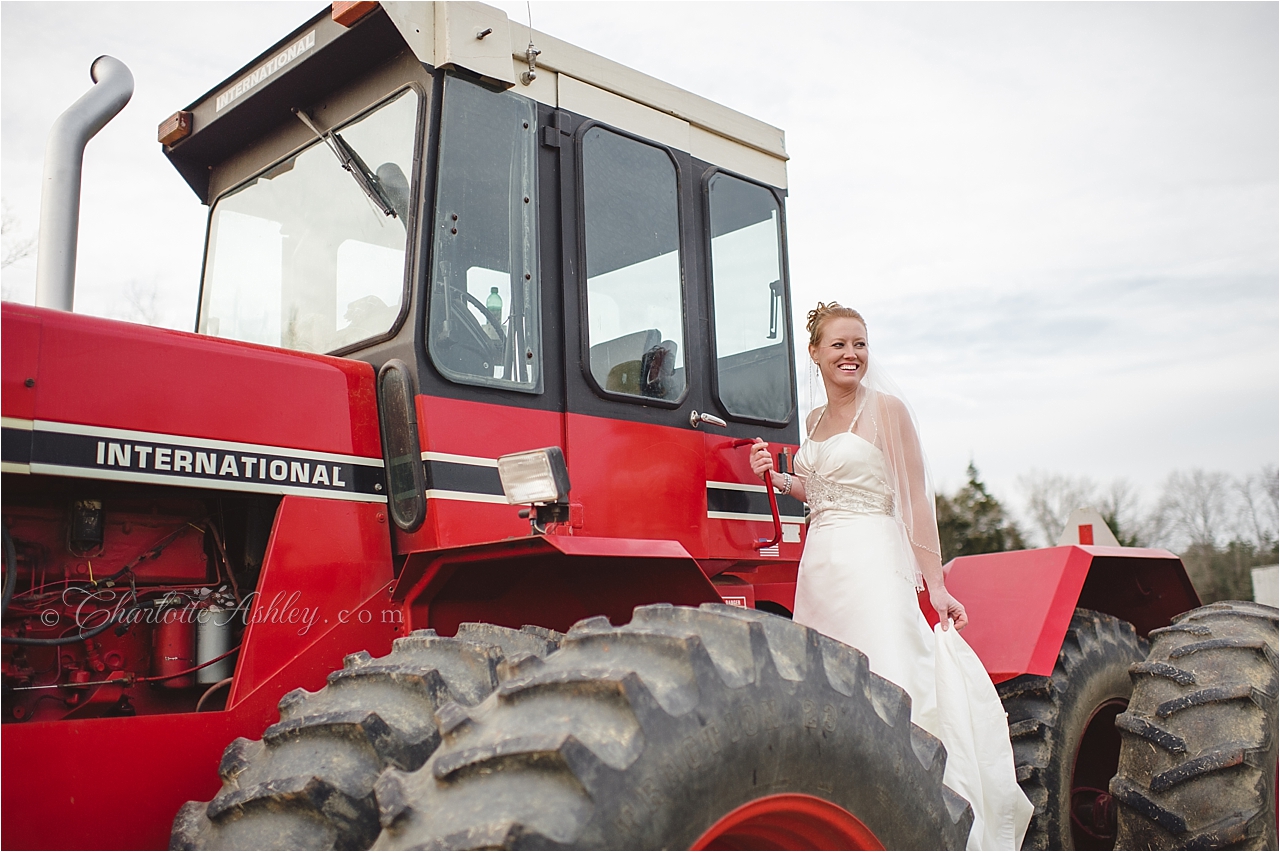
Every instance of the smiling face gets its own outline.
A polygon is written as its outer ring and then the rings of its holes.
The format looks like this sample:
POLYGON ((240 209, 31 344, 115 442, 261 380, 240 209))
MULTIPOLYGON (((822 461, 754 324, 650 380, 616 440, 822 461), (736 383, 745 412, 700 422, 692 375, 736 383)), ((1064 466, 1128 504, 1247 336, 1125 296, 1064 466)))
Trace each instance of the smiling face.
POLYGON ((865 375, 868 363, 867 333, 865 325, 857 319, 846 317, 832 317, 822 322, 818 344, 809 346, 809 353, 818 366, 830 397, 833 391, 851 392, 857 389, 865 375))

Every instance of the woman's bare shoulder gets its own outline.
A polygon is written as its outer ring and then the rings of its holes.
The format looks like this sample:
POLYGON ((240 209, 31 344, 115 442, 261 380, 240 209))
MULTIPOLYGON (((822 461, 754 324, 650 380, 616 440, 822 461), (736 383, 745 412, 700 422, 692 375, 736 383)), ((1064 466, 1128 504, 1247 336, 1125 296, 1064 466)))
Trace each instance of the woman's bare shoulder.
POLYGON ((891 394, 883 392, 878 393, 880 406, 886 411, 895 416, 907 416, 909 413, 905 403, 897 397, 891 394))
POLYGON ((815 408, 810 412, 806 419, 805 425, 806 429, 806 435, 812 433, 813 430, 825 409, 826 405, 822 405, 815 408))

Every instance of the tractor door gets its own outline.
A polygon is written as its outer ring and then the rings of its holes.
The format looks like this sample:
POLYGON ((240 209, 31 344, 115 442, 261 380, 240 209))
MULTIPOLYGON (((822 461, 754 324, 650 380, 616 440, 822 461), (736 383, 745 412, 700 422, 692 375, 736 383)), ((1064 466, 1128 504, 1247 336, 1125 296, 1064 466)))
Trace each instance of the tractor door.
MULTIPOLYGON (((762 559, 798 558, 803 507, 792 498, 781 499, 784 539, 764 554, 757 545, 774 534, 766 491, 750 473, 746 448, 733 446, 740 439, 762 436, 782 451, 793 448, 798 435, 781 190, 722 169, 671 145, 611 125, 561 112, 556 117, 560 147, 565 329, 566 449, 582 527, 588 534, 680 541, 696 558, 721 562, 721 568, 762 559)), ((613 113, 629 127, 647 127, 669 144, 681 135, 668 118, 636 117, 633 106, 613 113)), ((789 467, 789 452, 781 452, 780 467, 789 467)))
POLYGON ((576 286, 565 287, 566 371, 567 404, 565 444, 573 488, 585 534, 680 541, 695 556, 704 552, 703 528, 706 517, 703 431, 692 423, 706 407, 708 350, 695 236, 702 231, 692 201, 690 160, 673 149, 597 122, 581 121, 561 150, 574 160, 573 182, 562 181, 566 268, 576 269, 576 286))
MULTIPOLYGON (((766 488, 750 471, 746 447, 736 446, 736 439, 759 436, 771 444, 779 471, 789 471, 798 433, 787 278, 782 192, 720 169, 707 169, 701 186, 706 225, 704 249, 708 262, 710 377, 708 410, 727 420, 727 428, 706 436, 707 555, 718 558, 799 560, 804 518, 803 507, 793 496, 777 495, 781 529, 775 529, 766 488)), ((757 575, 753 583, 766 582, 757 575)))

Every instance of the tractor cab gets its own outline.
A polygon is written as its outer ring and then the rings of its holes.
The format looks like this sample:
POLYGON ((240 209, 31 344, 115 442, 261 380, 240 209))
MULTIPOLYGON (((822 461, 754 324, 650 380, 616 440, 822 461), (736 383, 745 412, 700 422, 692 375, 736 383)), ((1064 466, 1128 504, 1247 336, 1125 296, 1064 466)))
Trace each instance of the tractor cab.
POLYGON ((208 336, 366 361, 383 374, 379 389, 384 443, 406 427, 386 420, 391 409, 409 409, 419 442, 388 450, 388 460, 421 454, 421 463, 391 471, 398 551, 406 553, 528 533, 503 494, 495 463, 504 453, 560 446, 573 484, 567 534, 676 541, 713 572, 798 559, 803 518, 800 503, 782 499, 782 539, 760 553, 775 528, 766 495, 733 440, 760 435, 777 444, 784 470, 798 437, 785 234, 786 157, 782 131, 516 23, 497 10, 477 3, 340 3, 318 15, 160 127, 166 155, 210 209, 197 330, 208 336), (414 398, 413 406, 389 404, 391 387, 414 398))

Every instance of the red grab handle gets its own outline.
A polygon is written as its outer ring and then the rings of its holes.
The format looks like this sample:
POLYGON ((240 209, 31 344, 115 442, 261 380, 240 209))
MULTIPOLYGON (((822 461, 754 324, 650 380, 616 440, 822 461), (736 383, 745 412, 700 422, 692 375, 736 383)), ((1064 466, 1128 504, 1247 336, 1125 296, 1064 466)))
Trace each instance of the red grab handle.
MULTIPOLYGON (((758 551, 778 545, 782 537, 782 529, 775 491, 770 480, 768 471, 762 475, 769 501, 774 527, 774 534, 772 539, 768 540, 761 539, 756 542, 754 546, 758 551)), ((732 448, 751 445, 755 443, 755 439, 736 439, 731 444, 732 448)))

